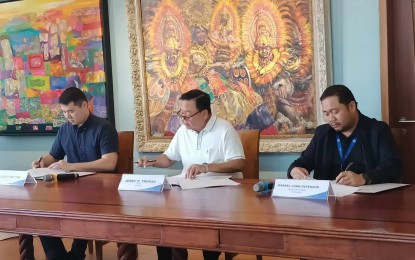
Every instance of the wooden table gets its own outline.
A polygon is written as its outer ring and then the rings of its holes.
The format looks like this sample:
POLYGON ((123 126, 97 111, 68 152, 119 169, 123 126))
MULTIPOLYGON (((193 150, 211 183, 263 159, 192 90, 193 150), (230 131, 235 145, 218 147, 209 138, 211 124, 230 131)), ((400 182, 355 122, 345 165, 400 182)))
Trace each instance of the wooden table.
MULTIPOLYGON (((0 191, 0 230, 7 232, 112 241, 152 245, 158 245, 234 252, 252 254, 322 259, 414 259, 415 251, 415 187, 407 187, 376 194, 356 194, 330 201, 319 201, 273 198, 258 195, 251 189, 256 180, 241 180, 242 185, 231 187, 223 187, 192 190, 181 190, 177 187, 160 193, 145 192, 117 191, 120 175, 98 174, 72 181, 51 183, 40 182, 36 185, 27 184, 23 187, 1 186, 0 191)), ((28 250, 34 250, 29 246, 23 245, 28 250)))

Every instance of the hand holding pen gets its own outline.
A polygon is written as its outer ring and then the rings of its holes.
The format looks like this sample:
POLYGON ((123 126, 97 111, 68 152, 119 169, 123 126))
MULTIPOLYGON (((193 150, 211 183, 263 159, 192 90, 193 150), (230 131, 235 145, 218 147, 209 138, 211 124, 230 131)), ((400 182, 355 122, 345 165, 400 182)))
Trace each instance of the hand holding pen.
POLYGON ((345 172, 349 170, 353 164, 353 162, 350 162, 346 167, 344 171, 345 172))
POLYGON ((348 171, 353 164, 353 162, 350 162, 346 167, 344 171, 343 171, 337 176, 335 180, 336 182, 336 183, 340 184, 344 184, 346 180, 347 176, 346 172, 348 171))
POLYGON ((353 164, 353 162, 352 162, 348 164, 344 171, 340 172, 340 174, 335 178, 336 183, 344 185, 355 186, 359 186, 364 185, 365 181, 361 174, 357 174, 352 171, 350 171, 350 169, 353 164))
POLYGON ((139 157, 137 162, 135 162, 138 167, 145 167, 143 168, 153 166, 156 162, 156 160, 154 159, 147 158, 146 156, 141 158, 140 159, 139 157))
POLYGON ((41 156, 39 159, 32 162, 32 168, 42 168, 42 165, 41 165, 43 157, 41 156))

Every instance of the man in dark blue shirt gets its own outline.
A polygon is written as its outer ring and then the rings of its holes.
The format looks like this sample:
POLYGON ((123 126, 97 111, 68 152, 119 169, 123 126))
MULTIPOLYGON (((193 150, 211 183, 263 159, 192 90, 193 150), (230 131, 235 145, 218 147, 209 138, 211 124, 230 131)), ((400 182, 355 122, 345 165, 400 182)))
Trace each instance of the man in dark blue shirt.
MULTIPOLYGON (((118 157, 118 135, 114 126, 109 122, 90 113, 86 96, 79 88, 71 87, 64 90, 59 99, 59 103, 65 117, 68 121, 61 126, 50 152, 32 163, 33 168, 43 167, 58 168, 67 171, 111 172, 115 169, 118 157), (63 159, 66 155, 66 161, 63 159)), ((67 252, 60 238, 55 237, 39 236, 47 257, 50 260, 84 259, 88 240, 74 239, 72 246, 71 251, 67 252)))

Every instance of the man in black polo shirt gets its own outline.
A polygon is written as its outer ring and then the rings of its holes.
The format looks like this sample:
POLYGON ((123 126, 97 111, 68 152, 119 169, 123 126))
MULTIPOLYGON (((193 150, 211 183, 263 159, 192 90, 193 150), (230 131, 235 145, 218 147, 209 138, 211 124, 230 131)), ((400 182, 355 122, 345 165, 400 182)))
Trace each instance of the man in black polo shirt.
POLYGON ((287 172, 289 178, 304 179, 314 170, 314 179, 335 180, 340 184, 355 186, 391 182, 395 181, 402 175, 402 164, 395 146, 389 126, 384 122, 368 118, 357 109, 357 103, 352 93, 345 85, 334 85, 327 88, 320 98, 324 117, 327 123, 316 128, 315 134, 307 148, 298 159, 293 162, 287 172))
MULTIPOLYGON (((71 87, 64 90, 59 99, 59 103, 65 117, 68 121, 61 126, 50 152, 32 163, 33 168, 43 167, 56 168, 62 169, 66 171, 79 171, 110 172, 115 169, 118 157, 118 135, 114 126, 109 122, 90 113, 86 96, 79 88, 71 87), (63 159, 66 155, 66 161, 63 159)), ((84 259, 88 240, 74 239, 72 246, 71 251, 67 252, 60 238, 55 237, 39 236, 46 255, 49 260, 84 259)))

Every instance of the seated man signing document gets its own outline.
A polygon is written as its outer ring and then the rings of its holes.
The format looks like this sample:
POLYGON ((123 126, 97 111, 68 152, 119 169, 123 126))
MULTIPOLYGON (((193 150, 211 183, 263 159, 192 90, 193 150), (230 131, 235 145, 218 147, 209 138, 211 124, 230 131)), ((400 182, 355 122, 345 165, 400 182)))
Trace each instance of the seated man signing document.
POLYGON ((315 134, 307 148, 302 153, 299 159, 295 160, 288 169, 288 178, 305 179, 314 170, 313 178, 324 180, 335 180, 340 184, 354 186, 392 182, 397 181, 402 173, 402 164, 395 146, 392 134, 389 127, 386 123, 369 118, 361 113, 357 108, 357 103, 352 93, 345 85, 332 85, 325 90, 320 98, 324 118, 327 123, 316 128, 315 134))
MULTIPOLYGON (((61 126, 58 132, 50 152, 32 163, 33 168, 43 167, 56 168, 68 171, 110 172, 114 170, 116 166, 118 157, 118 135, 114 126, 109 122, 90 113, 86 96, 80 89, 73 87, 69 87, 63 91, 59 99, 60 106, 65 117, 68 121, 61 126), (64 159, 66 155, 66 162, 64 159)), ((39 236, 46 255, 48 260, 85 259, 85 252, 88 241, 80 239, 74 239, 71 250, 67 252, 60 238, 56 237, 39 236)))
MULTIPOLYGON (((245 158, 242 144, 237 133, 230 123, 213 115, 211 111, 209 95, 201 90, 190 90, 180 96, 178 116, 181 118, 183 124, 178 130, 171 142, 168 148, 163 154, 151 159, 144 157, 138 160, 138 166, 170 167, 177 161, 182 161, 184 169, 183 172, 184 177, 194 179, 198 174, 210 172, 211 173, 228 173, 234 177, 243 177, 241 172, 244 166, 245 158)), ((158 247, 159 259, 171 259, 169 249, 158 247)), ((220 252, 215 252, 203 251, 204 259, 218 259, 220 252)), ((180 258, 185 260, 186 256, 180 258)))
POLYGON ((186 178, 195 178, 198 174, 210 172, 224 173, 228 173, 234 177, 242 178, 242 171, 245 161, 244 151, 239 137, 237 133, 230 123, 213 115, 210 106, 210 98, 208 94, 200 90, 191 90, 181 96, 179 102, 180 110, 177 112, 183 124, 178 130, 171 142, 168 148, 163 154, 151 159, 144 157, 139 159, 138 166, 152 166, 165 168, 171 166, 177 161, 182 161, 184 170, 183 173, 186 178))

